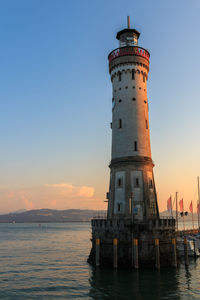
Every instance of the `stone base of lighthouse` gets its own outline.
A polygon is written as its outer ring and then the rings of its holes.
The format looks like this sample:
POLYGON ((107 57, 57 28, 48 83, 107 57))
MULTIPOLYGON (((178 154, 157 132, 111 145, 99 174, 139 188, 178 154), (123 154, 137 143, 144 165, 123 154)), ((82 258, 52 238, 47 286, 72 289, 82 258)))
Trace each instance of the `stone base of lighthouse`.
POLYGON ((168 266, 173 264, 173 255, 174 257, 172 241, 175 236, 175 219, 159 219, 151 220, 147 223, 136 223, 130 218, 125 219, 92 219, 92 248, 88 260, 89 263, 95 266, 103 266, 126 267, 134 267, 135 263, 134 248, 134 241, 137 241, 138 261, 139 268, 141 267, 156 266, 158 258, 160 266, 168 266), (159 246, 155 245, 158 240, 159 246), (156 257, 158 253, 159 250, 159 257, 156 257))

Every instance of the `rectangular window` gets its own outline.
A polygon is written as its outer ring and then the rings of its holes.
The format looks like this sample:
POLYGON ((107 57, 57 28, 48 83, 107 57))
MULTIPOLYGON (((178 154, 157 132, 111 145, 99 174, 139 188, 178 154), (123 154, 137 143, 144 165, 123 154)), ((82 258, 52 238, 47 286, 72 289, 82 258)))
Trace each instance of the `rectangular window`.
POLYGON ((132 80, 136 79, 135 78, 135 71, 136 70, 132 69, 132 80))
POLYGON ((117 181, 117 185, 118 187, 122 187, 122 182, 123 184, 122 178, 118 178, 117 181))
POLYGON ((149 186, 151 189, 153 187, 153 183, 152 179, 150 179, 149 186))
POLYGON ((119 119, 119 128, 118 126, 119 129, 122 128, 122 119, 119 119))
POLYGON ((118 204, 118 212, 120 212, 121 206, 122 205, 118 204))
POLYGON ((134 141, 134 151, 138 151, 137 146, 137 141, 134 141))
POLYGON ((145 84, 145 76, 143 74, 143 81, 145 84))
POLYGON ((121 72, 119 72, 118 74, 119 78, 118 76, 120 82, 121 80, 121 72))
POLYGON ((148 129, 148 121, 146 119, 146 129, 148 129))
POLYGON ((139 178, 135 178, 135 186, 138 187, 139 187, 139 178))

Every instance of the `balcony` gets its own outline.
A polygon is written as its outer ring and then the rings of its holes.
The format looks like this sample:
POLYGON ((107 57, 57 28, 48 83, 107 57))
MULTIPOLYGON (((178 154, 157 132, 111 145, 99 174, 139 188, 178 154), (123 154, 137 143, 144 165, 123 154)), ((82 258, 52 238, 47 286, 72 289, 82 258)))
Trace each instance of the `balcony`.
POLYGON ((127 47, 118 48, 112 51, 108 56, 109 63, 115 59, 119 57, 126 56, 139 56, 145 58, 149 62, 150 53, 145 49, 141 47, 135 46, 127 47))

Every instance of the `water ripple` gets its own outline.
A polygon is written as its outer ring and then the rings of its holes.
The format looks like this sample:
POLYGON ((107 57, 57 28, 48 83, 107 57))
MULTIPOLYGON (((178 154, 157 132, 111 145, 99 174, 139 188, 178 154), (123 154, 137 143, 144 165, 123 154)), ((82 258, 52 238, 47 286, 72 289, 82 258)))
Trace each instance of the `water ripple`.
POLYGON ((168 299, 200 299, 200 261, 191 261, 189 269, 182 265, 176 270, 172 269, 162 270, 160 272, 149 270, 116 270, 108 269, 104 270, 91 268, 86 262, 91 247, 90 238, 91 236, 89 223, 62 223, 60 224, 44 224, 40 227, 36 224, 0 224, 0 299, 71 299, 117 299, 122 300, 131 299, 142 300, 151 299, 155 300, 168 299))

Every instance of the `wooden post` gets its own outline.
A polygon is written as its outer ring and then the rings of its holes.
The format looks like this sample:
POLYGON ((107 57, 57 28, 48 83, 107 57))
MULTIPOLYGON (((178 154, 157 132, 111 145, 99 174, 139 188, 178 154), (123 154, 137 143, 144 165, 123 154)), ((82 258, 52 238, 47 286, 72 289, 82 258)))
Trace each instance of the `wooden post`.
POLYGON ((177 260, 176 245, 176 240, 174 237, 172 240, 172 249, 173 261, 172 265, 177 268, 177 260))
POLYGON ((133 265, 135 269, 138 269, 139 268, 138 257, 138 239, 133 239, 133 243, 132 258, 132 267, 133 265))
POLYGON ((100 240, 98 237, 96 240, 96 256, 95 254, 96 262, 96 266, 97 268, 100 264, 100 240))
POLYGON ((189 265, 188 254, 188 248, 187 239, 188 238, 184 237, 184 249, 185 261, 185 265, 188 266, 189 265))
POLYGON ((156 265, 156 269, 160 269, 160 258, 159 243, 159 239, 155 239, 155 250, 156 262, 155 267, 156 265))
POLYGON ((119 239, 115 238, 113 240, 113 267, 116 268, 118 267, 118 255, 117 251, 118 249, 117 248, 118 244, 118 240, 119 239))

